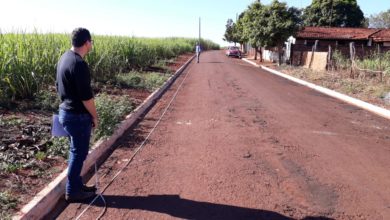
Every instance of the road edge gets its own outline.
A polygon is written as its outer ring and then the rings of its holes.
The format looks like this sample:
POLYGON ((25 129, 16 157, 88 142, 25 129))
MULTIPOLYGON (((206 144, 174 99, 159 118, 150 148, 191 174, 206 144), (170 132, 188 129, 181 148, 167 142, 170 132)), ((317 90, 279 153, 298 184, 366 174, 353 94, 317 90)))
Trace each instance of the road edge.
POLYGON ((273 74, 284 78, 299 84, 310 88, 322 93, 345 102, 373 113, 387 119, 390 119, 390 110, 374 105, 369 103, 349 96, 335 91, 327 88, 323 87, 317 85, 291 76, 264 66, 256 64, 256 63, 245 58, 241 59, 257 67, 259 67, 273 74))
MULTIPOLYGON (((107 153, 111 147, 119 137, 121 137, 126 130, 136 123, 138 119, 144 115, 149 109, 169 88, 173 83, 181 74, 191 62, 195 58, 195 54, 182 66, 165 82, 163 86, 156 90, 144 100, 144 102, 128 115, 127 115, 125 120, 120 123, 115 131, 109 138, 101 139, 93 145, 83 166, 82 175, 83 176, 93 167, 96 161, 107 153)), ((40 219, 50 213, 64 193, 68 168, 67 168, 62 172, 42 190, 30 200, 30 202, 26 205, 12 217, 13 220, 36 219, 40 219)))

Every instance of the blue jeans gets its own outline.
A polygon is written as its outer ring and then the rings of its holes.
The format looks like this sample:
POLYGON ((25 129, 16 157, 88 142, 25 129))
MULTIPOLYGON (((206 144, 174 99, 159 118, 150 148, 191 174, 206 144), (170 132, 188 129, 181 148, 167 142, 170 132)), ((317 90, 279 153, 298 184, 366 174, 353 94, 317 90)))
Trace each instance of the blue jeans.
POLYGON ((91 135, 92 123, 92 117, 88 114, 78 114, 66 111, 60 109, 59 114, 59 121, 63 126, 65 131, 69 134, 70 144, 69 155, 67 179, 66 189, 66 193, 69 195, 80 193, 82 190, 82 185, 83 185, 81 176, 80 176, 84 161, 88 155, 89 145, 91 135))

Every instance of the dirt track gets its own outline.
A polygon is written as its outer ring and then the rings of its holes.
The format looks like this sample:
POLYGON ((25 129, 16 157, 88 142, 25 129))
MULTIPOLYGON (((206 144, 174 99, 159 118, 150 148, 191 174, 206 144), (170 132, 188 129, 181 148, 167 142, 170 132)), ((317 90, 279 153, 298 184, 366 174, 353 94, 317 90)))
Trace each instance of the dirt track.
MULTIPOLYGON (((202 53, 201 64, 192 63, 138 126, 121 140, 120 146, 100 168, 101 185, 105 185, 126 162, 154 125, 184 77, 188 76, 172 105, 147 143, 134 160, 104 193, 109 208, 102 219, 170 219, 174 218, 195 219, 375 219, 390 219, 390 122, 370 113, 270 74, 237 59, 227 58, 219 51, 202 53)), ((71 219, 81 212, 86 205, 70 204, 58 218, 71 219)), ((95 219, 103 209, 100 200, 80 219, 95 219)))

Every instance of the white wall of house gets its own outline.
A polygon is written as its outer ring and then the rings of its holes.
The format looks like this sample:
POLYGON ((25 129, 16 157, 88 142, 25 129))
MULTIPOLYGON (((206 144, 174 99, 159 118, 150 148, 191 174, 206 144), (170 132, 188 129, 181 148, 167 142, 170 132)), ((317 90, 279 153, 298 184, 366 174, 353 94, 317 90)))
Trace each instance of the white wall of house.
MULTIPOLYGON (((271 62, 278 62, 279 59, 278 52, 276 51, 267 50, 263 48, 263 52, 262 56, 263 60, 271 62)), ((254 56, 254 48, 253 48, 248 44, 244 44, 244 46, 248 53, 252 56, 254 56)), ((282 60, 284 63, 286 58, 285 54, 283 54, 282 59, 282 60)))
POLYGON ((278 53, 273 51, 267 50, 263 50, 263 59, 267 61, 276 62, 278 61, 278 53))

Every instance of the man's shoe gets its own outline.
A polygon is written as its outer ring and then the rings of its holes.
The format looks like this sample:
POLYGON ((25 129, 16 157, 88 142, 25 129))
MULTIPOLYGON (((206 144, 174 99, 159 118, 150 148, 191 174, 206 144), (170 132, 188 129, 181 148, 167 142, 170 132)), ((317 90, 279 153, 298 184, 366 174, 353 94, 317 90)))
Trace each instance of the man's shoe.
POLYGON ((83 185, 82 188, 83 191, 86 192, 96 192, 97 191, 97 187, 94 185, 83 185))
POLYGON ((65 196, 65 200, 70 203, 77 202, 81 202, 85 201, 89 199, 92 199, 95 195, 95 193, 93 192, 81 192, 74 195, 70 195, 66 194, 65 196))

